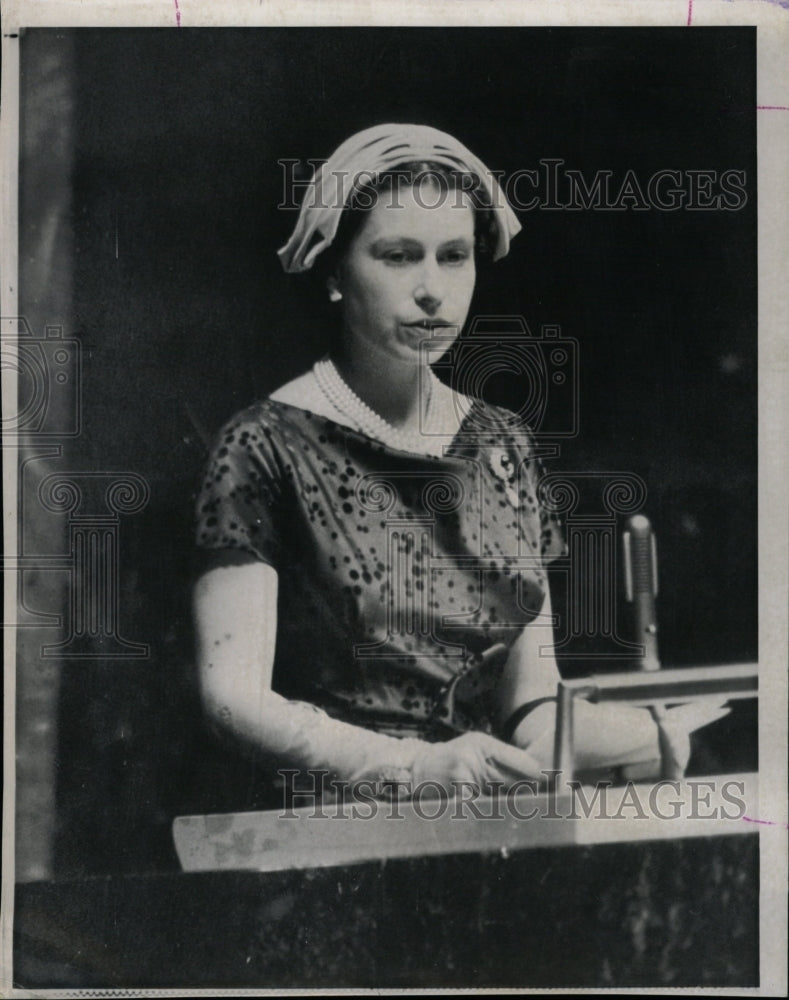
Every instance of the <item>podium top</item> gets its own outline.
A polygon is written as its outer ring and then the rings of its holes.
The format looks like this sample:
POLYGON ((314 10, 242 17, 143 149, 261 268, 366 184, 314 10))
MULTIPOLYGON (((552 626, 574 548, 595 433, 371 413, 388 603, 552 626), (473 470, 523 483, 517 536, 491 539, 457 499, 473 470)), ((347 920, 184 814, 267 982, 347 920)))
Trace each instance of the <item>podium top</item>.
POLYGON ((538 793, 524 781, 508 794, 493 799, 460 794, 454 798, 385 802, 368 799, 342 804, 314 804, 309 807, 258 812, 177 817, 172 830, 179 861, 185 871, 253 870, 262 872, 326 867, 410 857, 462 853, 508 853, 526 849, 756 833, 753 820, 758 816, 757 774, 740 773, 670 783, 584 786, 578 781, 564 794, 538 793))

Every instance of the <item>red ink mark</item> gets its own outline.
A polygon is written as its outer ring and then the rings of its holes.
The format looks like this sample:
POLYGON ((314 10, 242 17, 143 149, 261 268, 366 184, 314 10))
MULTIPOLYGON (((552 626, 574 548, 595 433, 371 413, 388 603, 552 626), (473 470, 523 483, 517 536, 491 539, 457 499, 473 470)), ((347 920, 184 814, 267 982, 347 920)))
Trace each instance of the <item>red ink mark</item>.
POLYGON ((690 26, 692 22, 692 16, 693 0, 689 0, 688 9, 687 21, 687 25, 690 26))
POLYGON ((178 2, 178 0, 174 0, 176 15, 176 26, 180 28, 180 16, 181 18, 178 2))
POLYGON ((789 106, 780 106, 760 105, 756 105, 757 110, 789 110, 789 106))
POLYGON ((773 821, 758 819, 745 816, 740 817, 745 821, 762 825, 779 826, 789 829, 789 824, 784 824, 773 821))

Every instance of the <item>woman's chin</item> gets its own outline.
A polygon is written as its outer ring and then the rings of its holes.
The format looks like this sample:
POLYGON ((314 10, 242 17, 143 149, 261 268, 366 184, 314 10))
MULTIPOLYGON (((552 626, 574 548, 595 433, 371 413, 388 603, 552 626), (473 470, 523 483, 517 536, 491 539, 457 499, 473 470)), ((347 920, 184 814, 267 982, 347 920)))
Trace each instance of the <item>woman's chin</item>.
POLYGON ((405 366, 418 367, 421 365, 427 365, 429 361, 428 352, 420 350, 420 342, 414 345, 406 343, 396 345, 395 350, 391 354, 392 361, 405 366))

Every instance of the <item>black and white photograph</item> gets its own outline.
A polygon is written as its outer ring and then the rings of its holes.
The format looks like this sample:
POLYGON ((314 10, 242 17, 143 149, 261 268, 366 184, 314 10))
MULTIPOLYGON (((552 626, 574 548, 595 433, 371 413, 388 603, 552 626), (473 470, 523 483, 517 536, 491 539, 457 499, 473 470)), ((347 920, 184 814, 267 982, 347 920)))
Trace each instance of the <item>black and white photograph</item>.
POLYGON ((788 4, 645 3, 628 19, 567 3, 465 8, 451 16, 395 8, 387 19, 311 5, 275 16, 262 5, 175 3, 150 16, 127 4, 92 19, 76 3, 38 14, 23 4, 3 16, 3 215, 2 324, 5 644, 2 991, 7 996, 295 991, 641 989, 780 995, 786 988, 786 283, 789 75, 777 56, 789 40, 788 4))

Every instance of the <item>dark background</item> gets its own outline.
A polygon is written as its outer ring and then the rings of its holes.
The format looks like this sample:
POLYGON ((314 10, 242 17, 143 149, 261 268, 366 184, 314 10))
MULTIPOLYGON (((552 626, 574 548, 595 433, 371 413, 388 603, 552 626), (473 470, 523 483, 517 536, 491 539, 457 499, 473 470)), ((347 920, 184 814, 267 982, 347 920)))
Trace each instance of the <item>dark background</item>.
MULTIPOLYGON (((139 472, 152 487, 148 508, 121 521, 121 624, 125 637, 152 645, 148 661, 65 661, 62 668, 58 734, 55 872, 64 875, 167 868, 174 864, 168 827, 176 814, 254 807, 257 775, 205 732, 194 688, 189 617, 192 500, 208 437, 234 412, 306 368, 323 348, 324 312, 308 276, 284 276, 274 254, 295 223, 295 213, 277 210, 283 181, 278 158, 324 158, 352 132, 383 121, 420 121, 455 134, 491 167, 510 173, 555 156, 590 179, 601 168, 621 178, 629 168, 644 182, 659 169, 744 170, 749 201, 740 211, 530 211, 508 257, 480 278, 472 313, 521 314, 535 334, 542 324, 557 324, 580 343, 580 434, 563 444, 557 469, 634 471, 648 483, 647 508, 659 537, 661 652, 665 665, 756 660, 757 574, 755 31, 751 29, 324 29, 48 31, 48 45, 73 45, 73 329, 83 348, 83 433, 67 450, 68 468, 139 472)), ((752 717, 740 711, 713 729, 699 755, 714 767, 745 765, 753 756, 752 717)), ((23 86, 33 86, 42 67, 24 58, 30 32, 22 41, 23 86)), ((499 402, 518 405, 518 384, 498 385, 499 402)), ((582 660, 565 664, 568 672, 588 669, 582 660)))

